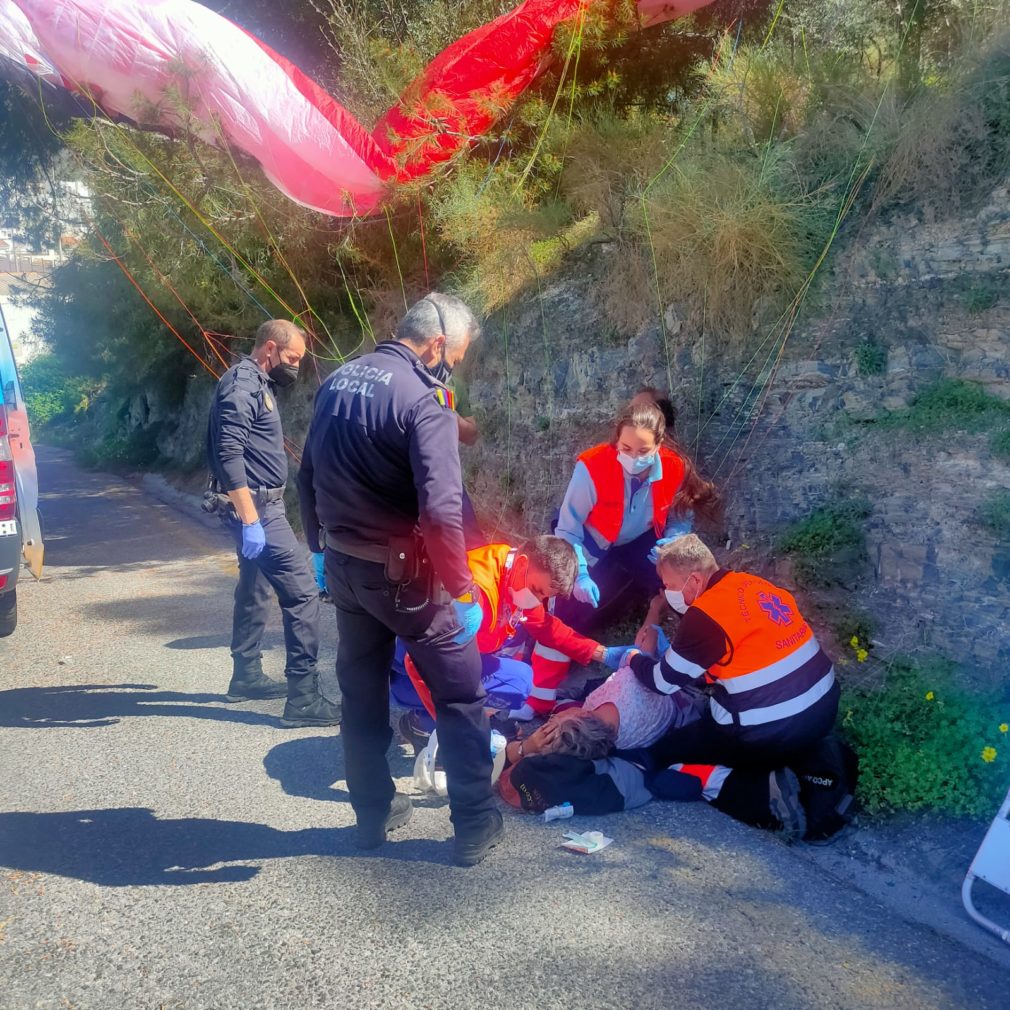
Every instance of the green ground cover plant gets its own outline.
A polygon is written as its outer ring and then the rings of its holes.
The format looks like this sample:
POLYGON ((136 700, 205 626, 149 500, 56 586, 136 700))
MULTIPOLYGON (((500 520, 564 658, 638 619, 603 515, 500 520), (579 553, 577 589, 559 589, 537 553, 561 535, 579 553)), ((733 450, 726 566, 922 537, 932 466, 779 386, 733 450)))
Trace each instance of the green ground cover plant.
POLYGON ((1002 539, 1010 539, 1010 491, 1003 490, 993 492, 983 501, 979 509, 979 518, 983 526, 1002 539))
POLYGON ((934 434, 952 431, 981 432, 1010 427, 1010 404, 988 392, 980 384, 966 380, 944 379, 926 387, 917 393, 911 404, 906 410, 893 413, 881 422, 884 426, 899 428, 920 434, 934 434))
POLYGON ((862 500, 843 500, 828 503, 794 524, 780 535, 775 544, 776 549, 792 559, 797 581, 812 588, 846 581, 865 561, 865 543, 864 522, 872 511, 868 503, 862 500))
POLYGON ((991 817, 1002 799, 1010 766, 1010 705, 1000 696, 968 693, 953 686, 950 665, 938 660, 924 663, 898 658, 883 670, 881 683, 844 689, 840 707, 841 730, 860 756, 859 800, 869 814, 930 810, 943 814, 991 817))

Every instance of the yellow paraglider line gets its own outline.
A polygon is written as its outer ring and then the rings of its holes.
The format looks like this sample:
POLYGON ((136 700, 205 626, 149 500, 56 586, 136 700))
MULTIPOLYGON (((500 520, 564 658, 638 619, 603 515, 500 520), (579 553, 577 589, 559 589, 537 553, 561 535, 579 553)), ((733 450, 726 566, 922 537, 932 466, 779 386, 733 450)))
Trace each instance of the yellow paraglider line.
MULTIPOLYGON (((244 191, 245 195, 281 265, 283 266, 302 299, 306 309, 306 313, 298 313, 293 316, 293 321, 298 322, 307 314, 319 322, 325 333, 331 349, 339 352, 333 337, 321 316, 315 311, 301 283, 292 269, 257 202, 248 183, 242 173, 225 136, 216 117, 211 118, 220 141, 220 145, 226 154, 244 191)), ((311 328, 306 327, 311 334, 311 328)))
POLYGON ((577 45, 581 52, 582 25, 584 17, 584 8, 580 12, 580 21, 578 33, 573 33, 554 98, 530 159, 520 176, 513 191, 513 195, 517 194, 528 178, 538 157, 539 153, 547 134, 563 89, 572 57, 577 45))

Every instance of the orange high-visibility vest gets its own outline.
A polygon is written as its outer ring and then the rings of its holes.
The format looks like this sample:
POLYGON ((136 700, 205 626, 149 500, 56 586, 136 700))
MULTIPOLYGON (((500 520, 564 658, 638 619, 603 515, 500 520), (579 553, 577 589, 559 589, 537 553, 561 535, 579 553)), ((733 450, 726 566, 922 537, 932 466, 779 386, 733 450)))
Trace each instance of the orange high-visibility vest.
MULTIPOLYGON (((617 540, 624 519, 625 497, 625 471, 617 457, 617 449, 613 444, 603 443, 583 452, 578 458, 587 468, 596 492, 596 502, 585 522, 598 532, 609 545, 617 540)), ((665 446, 661 446, 659 452, 662 465, 662 477, 651 483, 653 511, 653 526, 658 539, 663 536, 669 511, 684 479, 685 465, 680 456, 665 446)))
POLYGON ((507 544, 492 544, 471 550, 467 554, 468 564, 475 583, 487 602, 481 626, 476 637, 479 651, 483 654, 489 654, 498 650, 517 630, 508 618, 519 613, 511 604, 510 600, 502 601, 502 593, 508 589, 503 585, 511 571, 511 560, 518 551, 507 544))
POLYGON ((722 658, 707 670, 708 679, 717 685, 709 707, 718 724, 759 725, 798 715, 824 696, 834 683, 834 670, 791 594, 756 575, 730 571, 699 596, 691 606, 707 614, 725 633, 729 642, 722 658))

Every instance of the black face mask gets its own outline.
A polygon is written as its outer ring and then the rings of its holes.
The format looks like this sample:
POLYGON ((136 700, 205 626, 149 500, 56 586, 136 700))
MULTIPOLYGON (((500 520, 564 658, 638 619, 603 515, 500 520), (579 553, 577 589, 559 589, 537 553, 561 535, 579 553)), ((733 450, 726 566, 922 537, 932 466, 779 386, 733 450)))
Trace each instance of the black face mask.
POLYGON ((268 377, 277 387, 284 388, 290 386, 296 381, 299 371, 298 365, 294 365, 279 361, 278 364, 270 368, 267 372, 268 377))
POLYGON ((452 377, 454 367, 447 364, 445 357, 444 349, 442 353, 441 361, 430 370, 432 374, 437 380, 443 384, 448 384, 452 377))

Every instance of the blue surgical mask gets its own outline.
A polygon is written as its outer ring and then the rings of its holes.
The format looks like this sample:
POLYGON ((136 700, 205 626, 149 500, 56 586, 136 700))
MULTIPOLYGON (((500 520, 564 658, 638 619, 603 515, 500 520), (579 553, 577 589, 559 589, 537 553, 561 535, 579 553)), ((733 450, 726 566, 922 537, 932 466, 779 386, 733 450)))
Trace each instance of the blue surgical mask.
POLYGON ((618 451, 617 456, 619 461, 627 473, 631 475, 638 475, 652 468, 655 461, 655 454, 639 457, 633 457, 626 453, 618 451))

